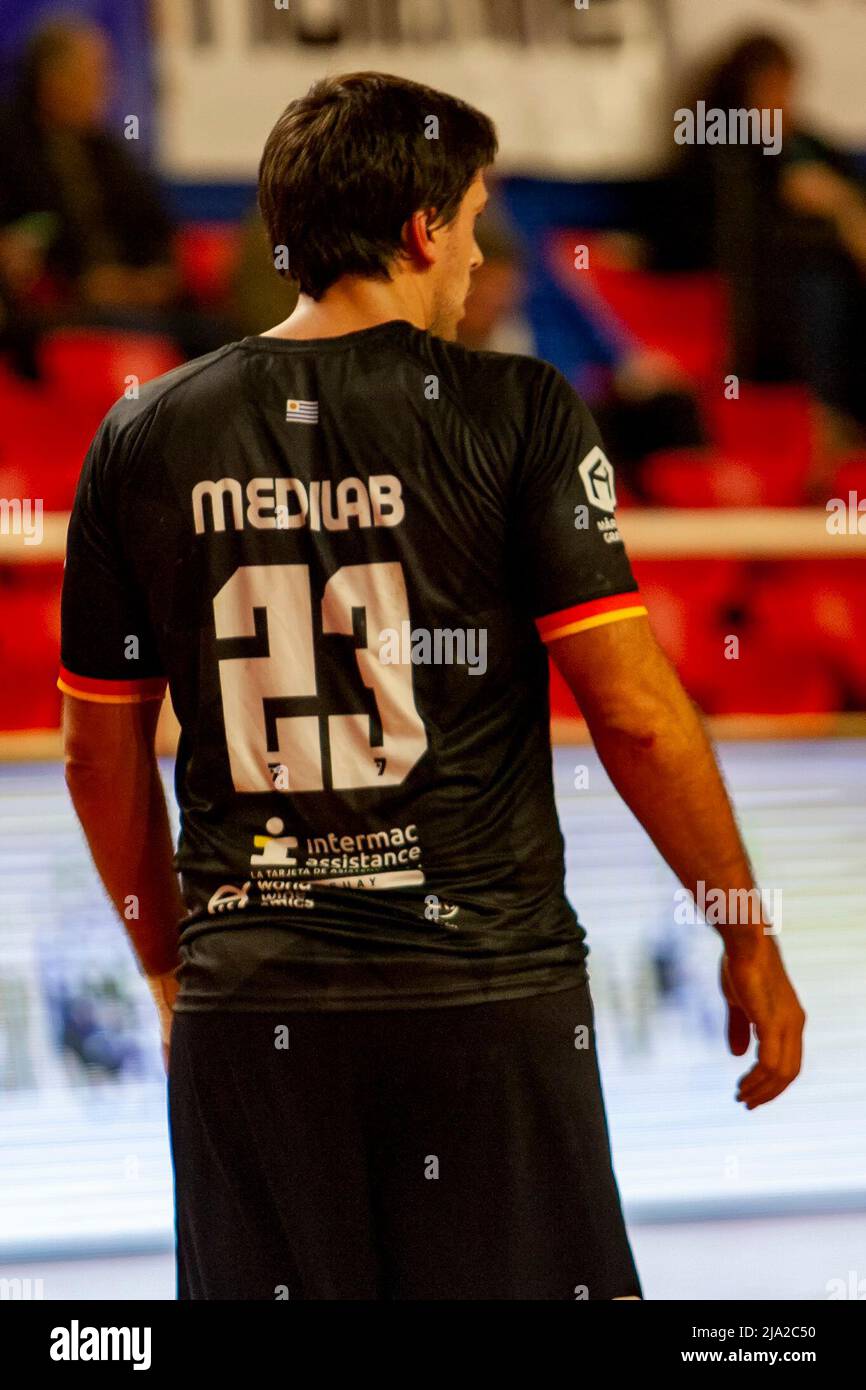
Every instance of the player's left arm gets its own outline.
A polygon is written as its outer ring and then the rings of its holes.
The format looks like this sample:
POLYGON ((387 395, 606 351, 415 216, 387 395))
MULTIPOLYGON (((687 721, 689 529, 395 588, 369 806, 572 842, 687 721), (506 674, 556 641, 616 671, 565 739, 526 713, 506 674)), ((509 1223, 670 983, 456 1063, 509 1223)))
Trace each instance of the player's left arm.
POLYGON ((178 927, 184 908, 174 867, 170 824, 155 752, 156 725, 167 682, 145 601, 121 538, 117 514, 118 480, 128 457, 129 444, 114 410, 102 424, 84 463, 70 522, 62 598, 61 668, 58 684, 64 695, 63 736, 67 784, 99 875, 125 927, 159 1009, 163 1041, 167 1044, 173 1001, 177 991, 178 927))
POLYGON ((125 927, 157 1007, 163 1046, 168 1049, 172 1011, 177 993, 178 939, 177 924, 185 911, 173 865, 172 837, 164 792, 155 753, 155 733, 161 703, 154 700, 134 704, 98 703, 63 695, 63 740, 66 783, 100 878, 125 927))
POLYGON ((185 911, 173 865, 173 844, 166 802, 155 751, 155 734, 161 702, 154 700, 138 703, 97 703, 64 695, 63 738, 66 783, 100 878, 127 931, 143 971, 149 979, 174 972, 178 965, 177 924, 185 911))

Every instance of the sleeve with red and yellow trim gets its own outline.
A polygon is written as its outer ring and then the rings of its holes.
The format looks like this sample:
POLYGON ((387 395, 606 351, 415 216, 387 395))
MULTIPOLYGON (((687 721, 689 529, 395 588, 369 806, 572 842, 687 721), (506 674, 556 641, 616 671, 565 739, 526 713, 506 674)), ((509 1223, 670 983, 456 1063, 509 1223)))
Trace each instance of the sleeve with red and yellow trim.
POLYGON ((121 462, 123 433, 114 429, 110 414, 99 428, 85 460, 76 493, 68 533, 61 608, 61 658, 58 687, 67 694, 83 700, 100 703, 136 703, 163 698, 167 686, 146 612, 146 607, 122 551, 119 530, 112 502, 121 462))
POLYGON ((616 525, 614 470, 605 453, 597 427, 591 413, 558 370, 544 364, 541 388, 536 394, 514 499, 516 510, 516 557, 521 589, 542 641, 549 642, 571 634, 647 613, 616 525))

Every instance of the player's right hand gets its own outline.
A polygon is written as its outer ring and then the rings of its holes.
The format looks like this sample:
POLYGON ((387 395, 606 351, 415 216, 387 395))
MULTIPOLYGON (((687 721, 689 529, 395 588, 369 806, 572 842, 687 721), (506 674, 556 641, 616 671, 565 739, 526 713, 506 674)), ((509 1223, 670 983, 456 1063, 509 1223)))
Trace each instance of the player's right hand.
POLYGON ((727 1033, 731 1052, 738 1057, 746 1052, 754 1029, 758 1047, 757 1061, 752 1069, 740 1078, 737 1098, 750 1110, 771 1101, 789 1086, 801 1070, 803 1033, 806 1017, 787 974, 774 936, 761 934, 742 947, 728 948, 721 960, 721 986, 728 1005, 727 1033))
POLYGON ((168 1071, 171 1028, 174 1004, 179 989, 175 970, 164 974, 147 977, 147 983, 157 1008, 159 1021, 164 1065, 168 1071))

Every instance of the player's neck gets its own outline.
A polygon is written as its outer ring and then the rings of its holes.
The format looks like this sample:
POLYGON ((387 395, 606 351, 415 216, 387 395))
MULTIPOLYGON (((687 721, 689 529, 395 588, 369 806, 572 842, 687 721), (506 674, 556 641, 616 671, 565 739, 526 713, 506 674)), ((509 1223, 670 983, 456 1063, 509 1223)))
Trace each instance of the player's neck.
POLYGON ((314 339, 340 336, 396 320, 404 320, 419 328, 426 328, 426 306, 416 287, 405 284, 401 278, 387 282, 380 282, 361 277, 346 276, 331 287, 319 301, 301 293, 295 309, 288 319, 261 336, 297 339, 314 339))

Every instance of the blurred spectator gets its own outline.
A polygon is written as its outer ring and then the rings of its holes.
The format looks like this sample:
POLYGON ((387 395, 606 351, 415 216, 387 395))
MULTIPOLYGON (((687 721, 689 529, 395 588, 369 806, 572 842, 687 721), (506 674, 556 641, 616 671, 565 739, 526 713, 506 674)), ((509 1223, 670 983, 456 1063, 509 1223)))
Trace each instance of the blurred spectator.
MULTIPOLYGON (((645 469, 655 452, 681 449, 700 450, 709 442, 696 397, 696 385, 673 354, 644 343, 622 326, 601 320, 594 325, 599 367, 582 385, 610 455, 616 462, 618 475, 637 501, 651 501, 646 488, 645 469)), ((645 255, 645 245, 630 232, 614 231, 595 235, 593 253, 595 263, 614 270, 635 270, 645 255)))
POLYGON ((173 257, 174 228, 154 180, 129 154, 125 142, 104 128, 111 83, 109 45, 101 29, 85 21, 72 19, 48 23, 34 34, 23 57, 11 107, 0 121, 0 275, 4 280, 7 312, 22 317, 37 305, 43 323, 74 322, 168 332, 187 355, 197 355, 224 340, 217 327, 188 310, 173 257))
POLYGON ((473 275, 471 291, 466 303, 466 313, 459 327, 459 339, 466 347, 531 355, 535 348, 533 334, 523 307, 526 289, 522 247, 496 203, 492 203, 477 224, 476 238, 485 262, 473 275))
POLYGON ((691 108, 702 98, 710 110, 780 110, 784 137, 779 155, 766 155, 760 143, 694 144, 681 147, 673 166, 669 188, 659 202, 654 224, 655 266, 658 270, 715 268, 728 278, 732 302, 733 371, 748 381, 804 381, 821 404, 827 444, 844 449, 866 420, 866 199, 857 172, 844 155, 801 125, 797 109, 798 64, 792 51, 768 34, 744 37, 696 83, 691 108))
MULTIPOLYGON (((616 459, 620 474, 641 497, 641 466, 647 454, 655 449, 704 444, 705 438, 691 392, 676 364, 665 356, 621 340, 604 345, 610 365, 605 388, 590 401, 612 457, 616 459)), ((477 240, 485 260, 474 276, 464 318, 459 327, 459 340, 468 347, 532 355, 536 349, 530 321, 524 310, 526 279, 523 247, 495 199, 477 224, 477 240)))

